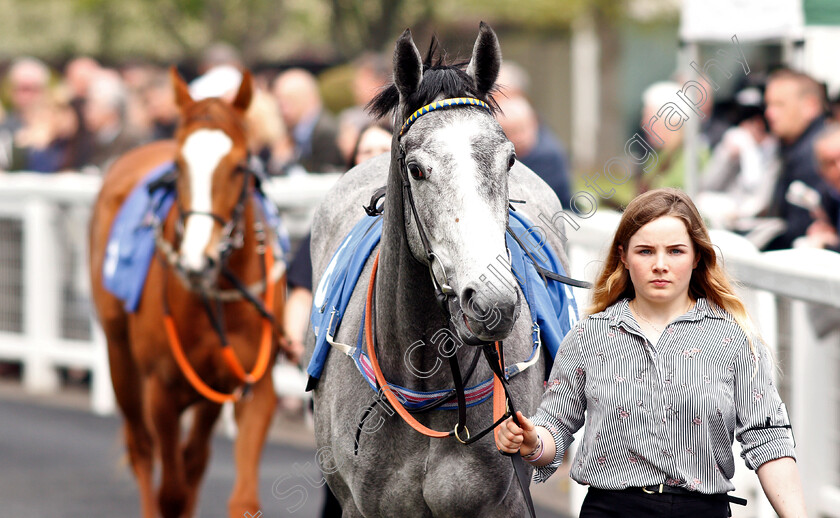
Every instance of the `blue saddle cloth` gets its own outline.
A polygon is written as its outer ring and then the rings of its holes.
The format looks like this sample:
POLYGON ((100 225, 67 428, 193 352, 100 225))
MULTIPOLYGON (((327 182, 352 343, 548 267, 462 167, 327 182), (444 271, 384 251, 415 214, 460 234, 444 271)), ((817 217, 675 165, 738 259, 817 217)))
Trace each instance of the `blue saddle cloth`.
MULTIPOLYGON (((104 287, 123 302, 127 312, 136 312, 151 261, 155 253, 154 222, 165 220, 176 198, 175 188, 171 186, 162 186, 149 192, 149 186, 174 169, 174 163, 167 163, 149 172, 131 192, 121 207, 112 225, 106 249, 103 271, 104 287)), ((285 257, 290 248, 289 237, 276 208, 258 189, 254 196, 265 215, 268 224, 275 230, 279 245, 285 257)))
MULTIPOLYGON (((538 235, 527 218, 515 211, 511 211, 509 221, 510 229, 528 249, 530 256, 508 232, 506 240, 511 257, 511 269, 524 294, 533 318, 535 348, 542 344, 550 358, 554 358, 564 337, 578 320, 577 308, 570 286, 548 279, 546 283, 534 266, 534 261, 545 269, 562 275, 566 274, 558 257, 548 245, 535 240, 533 236, 538 235)), ((375 218, 365 217, 359 221, 342 242, 333 256, 315 292, 311 314, 311 324, 316 337, 315 349, 306 370, 310 378, 308 389, 314 387, 320 377, 331 347, 326 337, 335 335, 365 263, 381 238, 382 220, 380 216, 375 218)), ((363 344, 363 334, 360 329, 353 358, 362 374, 375 389, 375 384, 363 344)), ((418 393, 392 385, 393 389, 407 398, 410 404, 413 396, 427 403, 433 393, 418 393)), ((485 381, 473 388, 480 392, 485 386, 485 381)), ((517 373, 507 370, 508 377, 517 373)), ((485 398, 474 402, 480 404, 485 398)))

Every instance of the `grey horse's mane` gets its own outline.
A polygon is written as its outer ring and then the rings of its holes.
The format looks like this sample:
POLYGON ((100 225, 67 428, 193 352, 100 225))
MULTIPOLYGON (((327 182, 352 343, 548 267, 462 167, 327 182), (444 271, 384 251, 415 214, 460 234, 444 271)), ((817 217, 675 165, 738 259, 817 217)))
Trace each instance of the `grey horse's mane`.
MULTIPOLYGON (((423 79, 417 90, 406 99, 405 116, 443 96, 444 98, 463 97, 472 97, 487 102, 494 114, 499 108, 492 94, 498 89, 493 85, 486 94, 480 94, 482 90, 465 71, 469 62, 458 62, 450 64, 445 63, 445 53, 439 51, 439 46, 437 39, 433 37, 423 65, 423 79)), ((374 118, 384 117, 388 115, 399 106, 400 98, 396 84, 392 81, 377 94, 368 104, 366 108, 374 118)))

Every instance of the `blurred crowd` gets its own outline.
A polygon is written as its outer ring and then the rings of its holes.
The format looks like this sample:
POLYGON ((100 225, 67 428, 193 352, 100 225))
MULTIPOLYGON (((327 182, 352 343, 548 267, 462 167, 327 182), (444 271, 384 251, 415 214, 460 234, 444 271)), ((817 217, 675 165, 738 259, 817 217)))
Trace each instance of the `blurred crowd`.
MULTIPOLYGON (((800 72, 782 69, 767 75, 754 73, 745 77, 730 100, 715 100, 712 87, 702 109, 699 149, 699 191, 695 201, 710 225, 742 234, 760 249, 771 250, 803 246, 840 251, 840 129, 823 84, 800 72)), ((173 137, 178 118, 168 69, 150 64, 131 64, 111 69, 86 56, 72 59, 58 71, 33 57, 21 57, 6 65, 2 80, 7 108, 0 105, 0 171, 103 173, 115 158, 141 143, 173 137)), ((385 132, 371 132, 366 143, 360 137, 370 125, 390 132, 391 121, 373 120, 364 107, 391 78, 389 58, 367 53, 353 63, 351 106, 333 114, 326 108, 316 76, 301 68, 263 71, 255 75, 256 94, 248 114, 252 153, 270 176, 346 171, 358 161, 358 153, 385 152, 390 145, 385 132)), ((540 118, 529 97, 529 75, 513 62, 505 62, 499 74, 499 123, 516 147, 517 159, 534 170, 553 188, 565 207, 572 198, 572 178, 564 145, 540 118)), ((618 208, 643 191, 661 186, 685 187, 685 125, 655 133, 638 131, 657 154, 656 164, 638 164, 630 182, 618 189, 618 195, 606 201, 618 208)), ((189 89, 194 98, 234 96, 241 79, 242 62, 234 48, 214 44, 203 55, 189 89)), ((680 88, 677 82, 661 81, 644 90, 641 129, 651 122, 680 88)))
MULTIPOLYGON (((43 173, 78 171, 94 174, 104 173, 113 160, 130 149, 144 143, 173 137, 179 119, 168 68, 145 63, 109 69, 88 56, 72 59, 60 70, 52 68, 37 58, 21 57, 9 63, 2 75, 7 108, 0 104, 0 171, 26 171, 43 173)), ((256 93, 247 115, 253 156, 258 157, 268 174, 283 175, 345 171, 352 161, 361 129, 375 123, 362 108, 390 78, 389 63, 376 55, 364 55, 355 62, 352 85, 354 106, 334 116, 325 107, 316 76, 301 68, 262 72, 254 76, 256 93)), ((190 82, 190 94, 195 99, 214 97, 232 98, 241 82, 243 66, 235 50, 223 44, 209 48, 198 67, 198 76, 190 82)))
MULTIPOLYGON (((703 105, 698 146, 699 172, 699 188, 695 200, 699 210, 712 228, 724 229, 743 235, 762 251, 806 247, 840 251, 840 131, 838 99, 830 103, 826 85, 804 73, 788 69, 779 69, 767 75, 751 74, 739 85, 731 99, 715 102, 713 88, 706 86, 709 97, 703 105)), ((649 133, 643 132, 649 145, 658 152, 658 164, 646 171, 643 164, 636 170, 629 198, 650 188, 666 186, 683 188, 686 168, 684 141, 687 127, 683 124, 678 128, 660 132, 661 140, 649 138, 649 133)), ((650 85, 643 94, 642 128, 681 88, 677 82, 664 81, 650 85)))

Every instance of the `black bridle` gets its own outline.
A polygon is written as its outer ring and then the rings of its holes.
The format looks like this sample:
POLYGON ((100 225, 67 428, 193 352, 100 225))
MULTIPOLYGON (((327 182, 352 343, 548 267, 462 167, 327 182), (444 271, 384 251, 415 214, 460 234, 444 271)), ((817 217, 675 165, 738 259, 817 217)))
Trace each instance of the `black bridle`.
MULTIPOLYGON (((252 305, 262 317, 274 323, 274 315, 268 312, 264 304, 253 292, 228 266, 228 260, 233 251, 244 247, 244 214, 252 179, 256 189, 260 189, 265 176, 254 156, 250 156, 238 164, 232 174, 243 174, 243 184, 229 220, 214 212, 183 210, 175 188, 178 176, 183 173, 177 165, 170 172, 148 186, 149 192, 162 187, 175 190, 178 215, 176 223, 176 244, 181 242, 187 218, 192 215, 209 216, 222 227, 222 236, 219 246, 219 260, 220 274, 232 285, 235 292, 252 305)), ((168 265, 183 280, 187 288, 198 293, 211 325, 218 336, 222 347, 227 347, 229 343, 226 334, 221 297, 211 297, 206 288, 190 281, 179 261, 166 257, 166 250, 161 257, 164 268, 168 265)), ((255 211, 255 219, 254 228, 258 254, 261 258, 266 253, 274 253, 267 241, 266 230, 267 223, 259 219, 259 211, 255 211)), ((272 272, 266 271, 265 264, 261 259, 262 277, 264 283, 273 282, 270 278, 272 272)), ((163 307, 165 314, 170 314, 170 308, 165 296, 166 290, 164 289, 163 307)))
MULTIPOLYGON (((223 264, 232 251, 243 247, 244 237, 244 231, 242 221, 249 190, 251 177, 258 178, 257 174, 250 160, 246 159, 236 165, 233 174, 243 174, 243 180, 242 187, 229 219, 211 211, 183 210, 180 198, 176 202, 178 213, 177 227, 181 232, 185 227, 187 217, 195 215, 206 216, 211 218, 222 227, 222 235, 219 245, 219 252, 220 262, 223 264)), ((182 174, 180 168, 176 167, 175 176, 182 174)), ((179 241, 182 236, 178 236, 179 241)))

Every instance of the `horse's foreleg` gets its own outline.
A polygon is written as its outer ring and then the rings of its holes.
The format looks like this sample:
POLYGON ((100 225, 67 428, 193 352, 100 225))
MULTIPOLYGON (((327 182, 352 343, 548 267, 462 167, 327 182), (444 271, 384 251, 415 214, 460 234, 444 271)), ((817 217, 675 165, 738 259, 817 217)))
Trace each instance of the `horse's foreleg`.
POLYGON ((176 405, 166 387, 156 377, 148 378, 145 385, 146 401, 149 420, 153 424, 159 450, 162 468, 161 485, 158 496, 160 511, 163 518, 178 518, 183 517, 186 509, 187 490, 180 446, 180 410, 176 405))
POLYGON ((183 462, 185 469, 185 477, 187 485, 187 501, 186 512, 188 516, 193 514, 197 500, 201 480, 205 471, 210 454, 210 441, 215 423, 219 415, 222 406, 207 400, 203 400, 194 406, 194 412, 193 421, 189 437, 182 451, 183 462))
POLYGON ((104 324, 108 345, 110 372, 117 403, 125 417, 124 430, 127 450, 132 468, 136 478, 140 495, 141 515, 145 518, 154 518, 157 514, 153 486, 153 441, 144 419, 142 390, 137 389, 142 386, 141 377, 130 353, 128 344, 119 338, 125 335, 116 331, 114 327, 104 324))
POLYGON ((260 456, 277 401, 270 375, 265 375, 253 388, 253 397, 246 401, 236 403, 235 410, 238 432, 235 442, 234 449, 236 468, 236 479, 229 503, 230 518, 241 518, 246 512, 254 514, 260 511, 258 491, 260 456))

